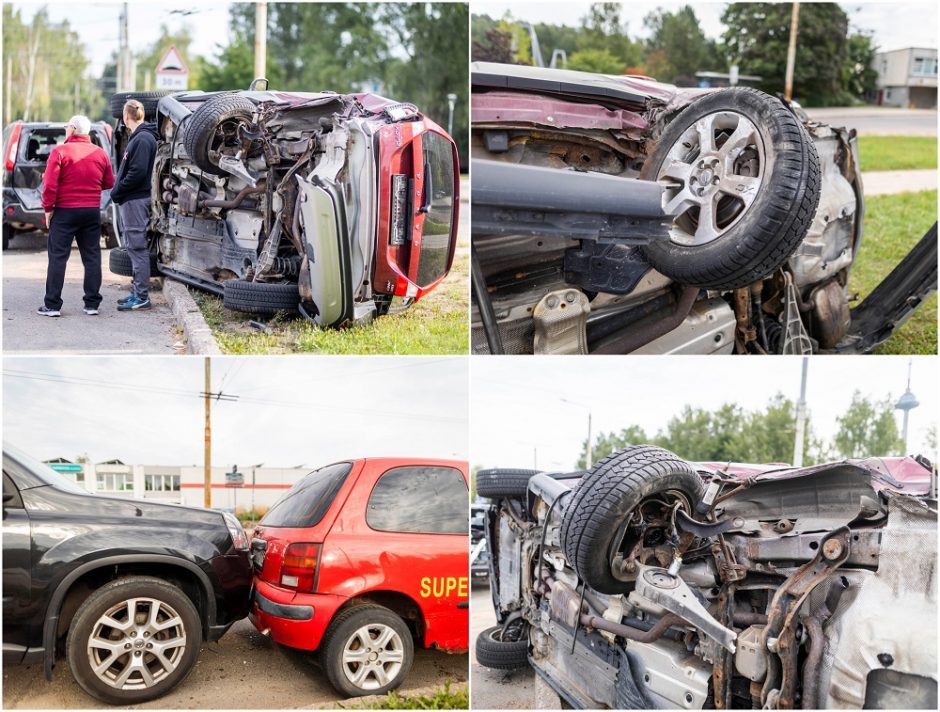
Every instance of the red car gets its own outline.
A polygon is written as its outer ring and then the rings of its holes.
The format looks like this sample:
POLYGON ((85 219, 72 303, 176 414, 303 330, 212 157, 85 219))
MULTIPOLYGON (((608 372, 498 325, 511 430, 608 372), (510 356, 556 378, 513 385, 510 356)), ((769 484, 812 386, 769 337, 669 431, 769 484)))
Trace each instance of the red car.
POLYGON ((250 547, 255 574, 251 619, 257 629, 277 642, 295 648, 320 651, 323 669, 334 688, 349 697, 384 693, 401 685, 412 665, 414 643, 460 653, 468 648, 468 470, 466 462, 409 458, 368 458, 330 464, 307 475, 273 506, 255 530, 250 547))

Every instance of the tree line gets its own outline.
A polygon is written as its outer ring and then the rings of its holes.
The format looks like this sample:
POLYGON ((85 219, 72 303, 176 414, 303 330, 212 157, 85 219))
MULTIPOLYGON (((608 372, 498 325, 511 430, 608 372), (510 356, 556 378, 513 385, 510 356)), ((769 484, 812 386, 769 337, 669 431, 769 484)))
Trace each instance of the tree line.
MULTIPOLYGON (((783 91, 791 12, 791 3, 727 3, 721 17, 725 30, 718 41, 704 35, 692 6, 687 5, 671 12, 660 8, 646 15, 643 22, 648 38, 632 37, 620 3, 593 3, 577 27, 536 22, 534 28, 546 66, 554 49, 565 50, 568 69, 611 74, 639 74, 682 86, 697 86, 696 71, 728 72, 731 65, 738 64, 740 74, 761 76, 758 87, 771 94, 783 91)), ((859 102, 875 92, 877 76, 871 65, 877 48, 870 33, 851 30, 847 13, 836 3, 801 3, 794 80, 795 97, 806 106, 849 105, 859 102)), ((508 14, 500 19, 478 14, 471 17, 472 56, 473 60, 525 64, 536 64, 528 27, 508 14)))
MULTIPOLYGON (((269 3, 268 10, 266 67, 271 88, 286 91, 374 91, 403 102, 412 102, 441 126, 448 127, 448 94, 457 94, 453 134, 463 157, 468 153, 468 61, 466 47, 469 17, 466 3, 269 3)), ((94 119, 109 120, 108 101, 116 86, 117 47, 98 78, 87 76, 90 61, 79 37, 66 21, 53 24, 41 8, 29 24, 7 3, 3 9, 4 68, 11 80, 4 82, 10 109, 3 122, 21 118, 64 121, 74 113, 85 113, 94 119), (33 74, 28 71, 30 48, 36 44, 40 47, 33 74)), ((193 34, 189 26, 175 32, 162 25, 159 40, 135 52, 138 91, 153 90, 155 68, 169 46, 174 45, 190 69, 189 88, 209 91, 246 89, 254 76, 255 4, 235 2, 230 11, 229 24, 213 56, 196 55, 192 48, 193 34)))

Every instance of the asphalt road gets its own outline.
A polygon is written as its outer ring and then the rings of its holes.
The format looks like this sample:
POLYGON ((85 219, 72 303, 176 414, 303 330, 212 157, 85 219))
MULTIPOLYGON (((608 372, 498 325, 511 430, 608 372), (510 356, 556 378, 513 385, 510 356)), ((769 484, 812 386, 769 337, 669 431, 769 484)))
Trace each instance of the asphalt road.
MULTIPOLYGON (((192 672, 182 684, 164 697, 130 708, 173 709, 258 709, 315 708, 343 701, 318 668, 315 655, 279 646, 258 633, 250 622, 246 619, 236 624, 218 643, 204 644, 199 658, 192 672)), ((3 668, 3 709, 75 709, 100 708, 105 706, 86 694, 72 679, 65 661, 59 660, 51 683, 44 680, 41 665, 3 668)), ((414 665, 399 693, 441 686, 447 681, 467 682, 468 655, 450 655, 436 650, 416 649, 414 665)))
POLYGON ((36 311, 43 302, 47 262, 44 234, 35 233, 17 234, 3 254, 2 266, 3 286, 3 353, 82 354, 172 354, 185 352, 181 337, 169 308, 160 291, 154 288, 150 292, 153 308, 143 312, 117 312, 116 300, 128 294, 129 278, 113 275, 108 268, 108 251, 102 250, 103 276, 101 293, 104 299, 98 316, 88 316, 83 313, 82 264, 77 248, 73 249, 68 263, 63 298, 64 304, 61 318, 39 316, 36 311))
POLYGON ((490 669, 477 664, 475 656, 475 640, 480 632, 496 623, 488 587, 473 587, 471 594, 470 632, 471 708, 476 709, 532 709, 536 703, 535 673, 528 667, 506 672, 490 669))
POLYGON ((806 110, 810 117, 837 127, 855 128, 860 135, 888 135, 937 136, 937 112, 929 110, 888 108, 884 107, 867 106, 857 107, 810 108, 806 110))

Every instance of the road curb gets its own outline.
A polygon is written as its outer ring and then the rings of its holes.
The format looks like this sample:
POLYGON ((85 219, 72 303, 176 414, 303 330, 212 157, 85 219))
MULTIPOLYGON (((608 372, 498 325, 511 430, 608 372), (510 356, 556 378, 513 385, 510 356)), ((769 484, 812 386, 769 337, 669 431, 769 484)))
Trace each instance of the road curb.
MULTIPOLYGON (((310 706, 303 709, 366 709, 375 704, 386 700, 387 695, 371 695, 355 698, 351 698, 330 703, 323 703, 310 706)), ((424 696, 433 696, 445 686, 442 684, 433 685, 399 692, 399 697, 403 699, 424 696)), ((463 690, 468 690, 468 682, 452 683, 449 688, 451 693, 463 690)))
POLYGON ((163 293, 180 327, 186 336, 188 353, 198 355, 218 355, 222 353, 214 337, 210 328, 186 286, 171 279, 163 279, 163 293))

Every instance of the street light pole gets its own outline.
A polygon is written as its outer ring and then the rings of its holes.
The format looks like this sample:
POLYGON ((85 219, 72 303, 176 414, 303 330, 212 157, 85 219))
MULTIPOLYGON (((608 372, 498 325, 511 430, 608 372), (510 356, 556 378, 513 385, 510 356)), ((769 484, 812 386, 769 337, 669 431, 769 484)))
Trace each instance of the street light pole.
POLYGON ((799 400, 796 407, 796 428, 793 459, 793 465, 801 468, 803 461, 806 419, 806 396, 808 364, 808 357, 804 356, 802 363, 802 370, 800 394, 799 400))
POLYGON ((266 45, 267 23, 267 4, 266 0, 259 0, 256 4, 255 26, 254 63, 254 78, 260 78, 265 77, 266 69, 266 45))
POLYGON ((785 98, 788 103, 792 98, 792 90, 795 61, 795 54, 798 30, 799 2, 792 2, 791 23, 786 65, 784 94, 785 98))

